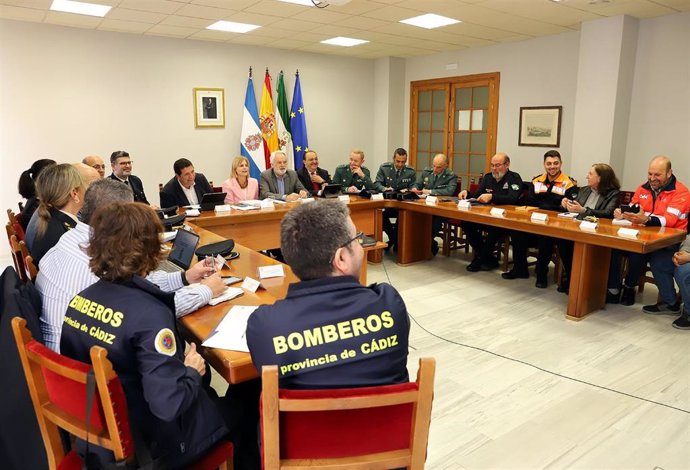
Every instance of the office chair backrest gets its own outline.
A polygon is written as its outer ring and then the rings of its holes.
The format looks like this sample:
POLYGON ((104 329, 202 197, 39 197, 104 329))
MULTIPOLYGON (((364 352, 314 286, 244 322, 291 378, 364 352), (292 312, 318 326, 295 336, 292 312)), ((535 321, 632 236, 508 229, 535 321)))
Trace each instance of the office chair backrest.
POLYGON ((264 366, 262 374, 263 386, 261 404, 262 458, 265 470, 273 470, 294 465, 323 469, 334 468, 365 469, 375 463, 382 468, 407 467, 413 469, 424 469, 430 421, 435 365, 434 358, 421 358, 416 382, 363 388, 322 390, 287 390, 278 388, 277 366, 264 366))
POLYGON ((90 353, 96 387, 88 427, 86 422, 87 376, 91 366, 56 353, 32 338, 24 319, 15 316, 12 321, 12 328, 46 450, 50 469, 81 468, 82 462, 74 450, 65 456, 58 430, 58 426, 78 438, 112 451, 117 461, 133 461, 134 449, 130 431, 125 395, 119 380, 107 358, 107 351, 99 346, 92 346, 90 353))

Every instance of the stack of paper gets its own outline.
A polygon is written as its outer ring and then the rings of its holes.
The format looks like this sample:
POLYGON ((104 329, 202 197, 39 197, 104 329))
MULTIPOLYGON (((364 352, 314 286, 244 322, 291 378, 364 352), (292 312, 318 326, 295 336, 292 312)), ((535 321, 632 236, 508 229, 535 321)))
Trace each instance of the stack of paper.
POLYGON ((255 306, 233 306, 209 337, 201 344, 206 347, 246 352, 249 352, 246 340, 246 332, 248 317, 259 307, 255 306))
POLYGON ((626 219, 615 219, 615 217, 612 221, 612 224, 615 225, 628 226, 632 225, 632 222, 626 219))
POLYGON ((208 304, 214 306, 222 302, 233 299, 243 294, 243 289, 239 288, 228 287, 224 293, 210 300, 208 304))

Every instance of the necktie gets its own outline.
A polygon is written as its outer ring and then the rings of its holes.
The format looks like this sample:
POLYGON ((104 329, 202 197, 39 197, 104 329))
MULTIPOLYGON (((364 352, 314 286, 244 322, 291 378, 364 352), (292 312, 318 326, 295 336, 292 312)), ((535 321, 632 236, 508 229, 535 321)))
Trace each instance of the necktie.
POLYGON ((126 180, 125 179, 124 184, 129 186, 129 182, 130 181, 126 180))
MULTIPOLYGON (((312 182, 313 190, 318 191, 320 189, 320 185, 317 183, 313 181, 312 182)), ((316 174, 317 173, 311 173, 310 175, 312 176, 316 174)))

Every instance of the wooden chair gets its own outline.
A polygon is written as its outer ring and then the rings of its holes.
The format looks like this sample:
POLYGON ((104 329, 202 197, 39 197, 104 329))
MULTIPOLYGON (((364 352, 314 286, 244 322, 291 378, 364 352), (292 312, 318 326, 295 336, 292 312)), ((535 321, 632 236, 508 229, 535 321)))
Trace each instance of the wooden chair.
MULTIPOLYGON (((126 400, 120 381, 107 357, 107 350, 98 346, 93 346, 90 351, 92 366, 61 355, 33 339, 24 319, 16 317, 12 319, 12 328, 47 454, 50 470, 82 470, 83 461, 74 449, 66 454, 57 428, 61 428, 78 438, 111 451, 118 463, 135 462, 134 447, 129 421, 126 400), (87 375, 92 367, 95 380, 95 391, 89 422, 86 421, 87 375)), ((223 469, 232 468, 232 443, 220 443, 208 454, 189 468, 209 470, 219 467, 223 469)))
POLYGON ((11 209, 7 209, 8 219, 10 224, 14 230, 15 234, 20 241, 25 239, 25 235, 24 230, 21 225, 17 216, 11 209))
POLYGON ((261 423, 262 439, 262 457, 264 470, 299 468, 338 469, 358 470, 406 467, 415 470, 424 468, 431 414, 435 363, 434 358, 421 358, 416 382, 402 384, 350 389, 316 390, 279 390, 277 366, 264 366, 262 373, 261 423))
MULTIPOLYGON (((445 256, 450 256, 450 252, 459 249, 464 249, 465 253, 468 253, 469 249, 469 245, 462 231, 461 221, 457 219, 444 219, 441 228, 441 232, 443 241, 442 254, 445 256)), ((462 181, 462 177, 457 177, 457 184, 453 197, 457 197, 461 190, 462 181)))
POLYGON ((15 269, 18 275, 22 282, 28 281, 30 277, 25 265, 25 259, 22 252, 22 244, 26 250, 26 246, 24 242, 17 239, 16 235, 12 234, 10 237, 10 247, 14 264, 15 269))
MULTIPOLYGON (((29 280, 35 282, 38 272, 38 267, 34 264, 33 259, 28 250, 27 244, 23 241, 19 241, 19 245, 21 254, 21 259, 23 263, 26 279, 23 279, 24 281, 29 280)), ((19 278, 22 278, 21 274, 19 278)))

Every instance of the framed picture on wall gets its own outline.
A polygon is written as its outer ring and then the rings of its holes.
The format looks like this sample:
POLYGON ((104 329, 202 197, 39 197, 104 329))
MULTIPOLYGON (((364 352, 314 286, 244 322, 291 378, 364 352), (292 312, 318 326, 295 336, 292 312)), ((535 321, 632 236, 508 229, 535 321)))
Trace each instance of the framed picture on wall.
POLYGON ((519 136, 518 146, 524 146, 547 147, 560 147, 560 141, 562 106, 544 106, 540 107, 520 107, 519 136))
POLYGON ((193 88, 194 102, 194 115, 196 128, 211 127, 225 127, 224 98, 224 89, 220 88, 193 88))

